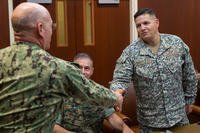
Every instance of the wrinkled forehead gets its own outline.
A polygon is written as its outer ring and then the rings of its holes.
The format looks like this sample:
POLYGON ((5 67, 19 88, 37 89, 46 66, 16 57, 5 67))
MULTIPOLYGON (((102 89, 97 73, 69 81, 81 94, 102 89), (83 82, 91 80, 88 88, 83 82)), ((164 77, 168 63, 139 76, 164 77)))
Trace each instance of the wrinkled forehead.
POLYGON ((74 61, 74 62, 79 64, 79 65, 83 67, 86 66, 93 67, 93 62, 88 58, 79 58, 75 60, 74 61))

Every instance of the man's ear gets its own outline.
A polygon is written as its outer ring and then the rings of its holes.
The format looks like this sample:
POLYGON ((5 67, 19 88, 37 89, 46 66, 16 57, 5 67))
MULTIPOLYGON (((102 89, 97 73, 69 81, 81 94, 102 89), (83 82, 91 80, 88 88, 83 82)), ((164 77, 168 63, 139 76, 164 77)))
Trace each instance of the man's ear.
POLYGON ((39 40, 39 45, 43 48, 45 48, 44 43, 45 37, 45 33, 44 24, 40 22, 38 22, 37 25, 37 31, 36 31, 38 42, 39 40))
POLYGON ((92 76, 94 72, 94 67, 91 67, 91 71, 92 75, 91 73, 92 76))
POLYGON ((37 24, 37 31, 39 36, 43 38, 44 36, 44 27, 43 23, 39 22, 37 24))
POLYGON ((155 18, 157 19, 155 20, 158 28, 159 26, 159 19, 155 18))

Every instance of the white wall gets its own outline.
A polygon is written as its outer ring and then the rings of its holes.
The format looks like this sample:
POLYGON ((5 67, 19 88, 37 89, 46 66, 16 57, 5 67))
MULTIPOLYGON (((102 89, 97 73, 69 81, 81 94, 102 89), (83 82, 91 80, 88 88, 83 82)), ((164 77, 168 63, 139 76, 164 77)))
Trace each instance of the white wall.
POLYGON ((10 44, 13 44, 14 40, 14 33, 11 22, 11 18, 10 20, 12 14, 13 8, 13 0, 8 0, 8 7, 9 21, 9 26, 10 40, 10 44))
POLYGON ((134 15, 138 8, 138 0, 130 0, 130 43, 131 43, 136 39, 137 39, 138 34, 137 33, 136 27, 134 21, 134 15))

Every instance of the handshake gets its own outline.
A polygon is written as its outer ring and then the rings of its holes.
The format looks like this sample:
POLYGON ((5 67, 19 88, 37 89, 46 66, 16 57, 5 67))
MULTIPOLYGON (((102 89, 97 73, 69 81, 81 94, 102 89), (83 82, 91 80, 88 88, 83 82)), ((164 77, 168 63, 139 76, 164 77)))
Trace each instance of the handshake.
POLYGON ((116 95, 117 99, 115 106, 114 105, 115 111, 120 112, 122 111, 123 100, 123 96, 124 96, 126 91, 123 89, 119 89, 115 90, 112 90, 112 92, 116 95))

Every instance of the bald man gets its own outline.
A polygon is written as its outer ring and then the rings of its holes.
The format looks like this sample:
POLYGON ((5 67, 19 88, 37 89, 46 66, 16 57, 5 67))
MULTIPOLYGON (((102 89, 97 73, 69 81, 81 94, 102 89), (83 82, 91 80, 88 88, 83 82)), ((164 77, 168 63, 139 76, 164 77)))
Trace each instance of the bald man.
POLYGON ((49 133, 53 132, 53 127, 59 112, 63 111, 63 101, 70 99, 79 104, 84 103, 90 104, 96 106, 101 109, 113 107, 116 101, 115 95, 106 88, 94 82, 91 82, 81 74, 81 71, 71 63, 57 58, 44 51, 50 48, 51 37, 54 26, 50 15, 46 8, 38 4, 25 2, 17 6, 14 10, 11 18, 16 42, 8 47, 0 50, 0 133, 10 133, 17 132, 15 133, 29 132, 38 133, 40 132, 45 133, 49 133))

